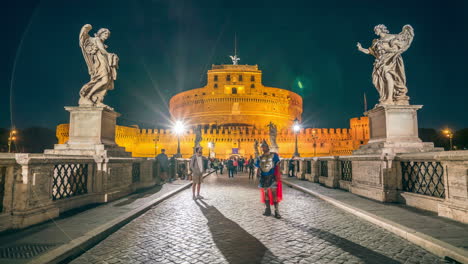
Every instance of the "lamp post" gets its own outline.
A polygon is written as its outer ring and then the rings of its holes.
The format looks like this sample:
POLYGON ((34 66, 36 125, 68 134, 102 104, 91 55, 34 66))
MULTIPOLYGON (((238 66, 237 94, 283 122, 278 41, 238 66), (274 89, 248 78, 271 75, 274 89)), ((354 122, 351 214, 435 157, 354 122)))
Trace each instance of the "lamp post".
POLYGON ((181 158, 182 156, 182 155, 180 151, 180 135, 184 133, 185 129, 185 124, 181 121, 180 120, 175 122, 173 130, 177 136, 178 143, 177 150, 177 154, 174 156, 177 158, 181 158))
POLYGON ((17 137, 16 136, 17 132, 15 128, 11 129, 9 133, 8 144, 8 153, 12 152, 11 151, 11 147, 12 143, 16 141, 17 137))
POLYGON ((452 150, 453 148, 453 141, 452 141, 454 133, 453 135, 453 133, 450 129, 446 128, 448 129, 443 130, 443 132, 445 135, 445 136, 449 138, 450 145, 450 149, 448 150, 452 150))
POLYGON ((300 157, 300 155, 298 151, 298 132, 299 134, 301 127, 298 119, 297 117, 294 121, 293 130, 295 134, 295 151, 293 155, 296 157, 300 157))

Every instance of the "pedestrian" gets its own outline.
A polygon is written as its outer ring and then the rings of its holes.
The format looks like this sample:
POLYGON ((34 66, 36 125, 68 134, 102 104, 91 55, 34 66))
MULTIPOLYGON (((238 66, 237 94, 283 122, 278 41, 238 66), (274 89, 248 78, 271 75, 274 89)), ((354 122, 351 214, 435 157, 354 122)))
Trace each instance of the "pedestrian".
POLYGON ((228 177, 230 178, 232 177, 233 179, 234 175, 234 169, 235 171, 234 161, 232 157, 227 161, 228 175, 228 177))
POLYGON ((200 193, 201 185, 203 181, 203 175, 206 171, 208 168, 208 160, 204 157, 202 155, 202 147, 198 147, 196 148, 196 152, 191 158, 190 163, 190 167, 192 174, 192 188, 193 198, 194 200, 198 199, 202 199, 205 198, 200 195, 200 193), (197 195, 194 194, 197 193, 197 195))
POLYGON ((223 171, 225 163, 224 159, 221 159, 219 165, 220 173, 222 176, 223 172, 223 171))
POLYGON ((237 174, 238 168, 238 159, 236 158, 233 159, 234 173, 237 174))
POLYGON ((238 165, 239 167, 239 171, 242 172, 243 172, 244 166, 244 160, 241 156, 239 159, 238 165))
POLYGON ((251 155, 247 162, 247 164, 249 171, 249 180, 252 179, 254 179, 255 171, 255 161, 252 156, 253 155, 251 155))
POLYGON ((274 205, 275 209, 274 217, 278 219, 282 217, 279 212, 279 203, 282 199, 282 187, 280 167, 280 159, 277 153, 270 152, 269 147, 265 140, 261 143, 261 147, 263 154, 257 159, 256 166, 258 168, 257 173, 259 177, 259 187, 261 191, 261 199, 264 204, 265 202, 265 212, 262 214, 265 216, 271 216, 271 205, 274 205))
POLYGON ((212 163, 213 164, 213 168, 215 171, 216 175, 218 175, 219 166, 219 162, 218 159, 214 159, 212 163))
POLYGON ((164 184, 167 180, 167 173, 169 169, 169 162, 168 157, 165 153, 165 149, 161 149, 161 153, 156 156, 156 161, 158 162, 159 166, 159 174, 162 181, 164 184))
POLYGON ((296 163, 295 156, 294 156, 289 160, 288 177, 295 177, 295 167, 296 163))

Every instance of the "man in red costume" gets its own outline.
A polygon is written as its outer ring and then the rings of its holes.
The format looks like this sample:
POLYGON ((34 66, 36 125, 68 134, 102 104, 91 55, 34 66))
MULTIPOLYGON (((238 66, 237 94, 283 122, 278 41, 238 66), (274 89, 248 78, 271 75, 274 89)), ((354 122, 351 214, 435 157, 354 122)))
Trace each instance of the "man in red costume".
POLYGON ((259 188, 261 188, 262 200, 266 207, 263 215, 267 216, 271 216, 271 205, 274 205, 275 209, 275 218, 281 218, 278 207, 279 203, 282 199, 282 187, 280 167, 280 163, 279 154, 272 152, 270 152, 269 147, 265 140, 261 143, 261 147, 263 154, 258 157, 256 163, 257 170, 259 181, 259 188))

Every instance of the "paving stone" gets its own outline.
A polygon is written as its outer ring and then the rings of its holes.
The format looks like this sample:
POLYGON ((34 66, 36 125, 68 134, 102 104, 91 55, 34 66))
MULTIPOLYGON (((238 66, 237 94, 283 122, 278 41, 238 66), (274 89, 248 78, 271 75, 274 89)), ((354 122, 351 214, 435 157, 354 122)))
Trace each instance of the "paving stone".
POLYGON ((284 188, 284 200, 280 205, 283 219, 262 216, 264 208, 260 202, 259 192, 255 182, 249 181, 246 175, 238 174, 235 179, 213 176, 206 178, 202 188, 202 195, 207 199, 192 201, 190 190, 185 191, 163 202, 128 224, 76 259, 71 263, 83 263, 90 259, 99 259, 101 263, 118 260, 130 263, 138 261, 142 263, 150 259, 149 263, 313 263, 446 263, 444 260, 409 242, 379 227, 360 219, 321 200, 290 188, 284 188))

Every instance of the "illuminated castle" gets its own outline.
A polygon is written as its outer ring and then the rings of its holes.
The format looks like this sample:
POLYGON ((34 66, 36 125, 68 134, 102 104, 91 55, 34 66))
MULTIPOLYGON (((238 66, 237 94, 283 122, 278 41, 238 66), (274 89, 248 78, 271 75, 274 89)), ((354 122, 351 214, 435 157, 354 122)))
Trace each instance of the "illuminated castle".
MULTIPOLYGON (((280 155, 284 157, 291 157, 294 152, 295 144, 295 135, 291 128, 294 119, 301 120, 303 102, 302 97, 295 93, 284 89, 262 86, 262 74, 257 65, 213 65, 212 69, 208 71, 207 85, 201 88, 194 89, 180 93, 172 97, 169 104, 170 113, 174 120, 184 120, 190 128, 180 137, 182 157, 190 157, 193 152, 195 136, 194 131, 196 127, 201 128, 202 139, 201 144, 205 149, 205 154, 208 154, 208 142, 214 142, 212 153, 218 158, 226 158, 232 155, 250 156, 254 154, 253 144, 255 139, 260 141, 264 139, 269 140, 269 130, 267 126, 272 121, 277 127, 277 141, 280 155)), ((368 117, 350 118, 350 128, 334 129, 304 128, 298 134, 298 142, 299 152, 303 157, 312 156, 344 155, 350 154, 362 144, 366 144, 369 138, 368 117)), ((166 154, 171 155, 177 153, 177 137, 171 130, 157 129, 139 129, 135 127, 116 126, 116 143, 123 147, 135 157, 154 157, 162 148, 166 149, 166 154)), ((57 135, 60 144, 66 142, 68 135, 68 123, 57 126, 57 135)))

